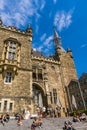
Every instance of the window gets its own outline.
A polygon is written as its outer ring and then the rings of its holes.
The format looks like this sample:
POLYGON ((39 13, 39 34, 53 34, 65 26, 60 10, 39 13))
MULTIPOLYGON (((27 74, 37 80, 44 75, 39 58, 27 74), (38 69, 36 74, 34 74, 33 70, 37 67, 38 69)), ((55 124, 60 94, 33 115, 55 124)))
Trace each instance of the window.
POLYGON ((10 111, 12 111, 13 105, 13 103, 10 103, 9 108, 10 111))
POLYGON ((84 84, 87 84, 87 79, 84 79, 84 84))
POLYGON ((34 80, 35 78, 36 80, 36 68, 33 68, 33 76, 32 74, 34 80))
POLYGON ((52 98, 52 92, 50 92, 50 99, 51 103, 53 103, 52 98))
POLYGON ((16 43, 14 42, 9 42, 8 57, 9 60, 14 60, 15 58, 16 47, 16 43))
POLYGON ((7 83, 11 83, 12 79, 12 72, 6 72, 5 81, 7 83))
POLYGON ((54 99, 54 103, 57 104, 57 90, 55 89, 53 89, 53 93, 54 99))
POLYGON ((84 89, 82 90, 83 94, 87 94, 87 89, 84 89))
POLYGON ((79 101, 78 104, 79 106, 83 106, 83 102, 81 101, 79 101))
POLYGON ((38 69, 38 80, 42 80, 42 69, 38 69))
POLYGON ((4 113, 5 112, 9 112, 14 110, 14 101, 9 98, 3 99, 5 98, 2 98, 0 104, 0 111, 4 113))
POLYGON ((4 103, 4 110, 8 109, 7 108, 7 100, 5 100, 4 103))
POLYGON ((87 100, 85 100, 85 103, 87 107, 87 100))
POLYGON ((20 62, 20 55, 21 45, 18 41, 17 39, 10 37, 4 41, 4 47, 2 57, 2 59, 7 61, 8 60, 12 61, 16 60, 16 61, 20 62))
POLYGON ((33 72, 32 76, 34 80, 43 80, 42 71, 42 69, 34 68, 33 67, 33 72))
POLYGON ((55 70, 55 68, 52 64, 51 68, 54 70, 55 70))
POLYGON ((0 103, 0 112, 1 110, 1 101, 0 103))

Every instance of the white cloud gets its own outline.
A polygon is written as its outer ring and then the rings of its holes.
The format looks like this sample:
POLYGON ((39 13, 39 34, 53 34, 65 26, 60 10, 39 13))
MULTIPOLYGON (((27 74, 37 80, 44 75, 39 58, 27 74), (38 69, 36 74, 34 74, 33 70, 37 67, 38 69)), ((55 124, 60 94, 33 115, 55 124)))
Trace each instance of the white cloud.
POLYGON ((43 47, 43 45, 38 47, 38 51, 42 51, 43 47))
POLYGON ((53 0, 54 4, 56 4, 57 0, 53 0))
POLYGON ((6 3, 2 0, 0 0, 0 9, 2 9, 3 11, 5 4, 6 3))
POLYGON ((83 48, 87 46, 87 44, 84 44, 79 47, 82 48, 83 48))
POLYGON ((38 25, 38 21, 40 17, 40 14, 43 9, 45 5, 45 0, 39 0, 41 1, 37 0, 18 0, 20 1, 16 0, 12 1, 8 0, 0 0, 0 16, 2 19, 4 24, 9 25, 13 25, 19 27, 21 26, 19 25, 25 26, 25 25, 29 19, 29 23, 33 17, 34 20, 36 25, 37 23, 38 25), (3 17, 4 15, 4 19, 3 17))
POLYGON ((36 51, 36 48, 33 48, 34 51, 36 51))
POLYGON ((38 33, 39 27, 36 23, 36 30, 35 31, 37 35, 38 33))
POLYGON ((11 16, 10 15, 3 12, 1 15, 2 21, 5 21, 3 22, 8 24, 6 25, 12 25, 11 18, 11 16))
POLYGON ((19 12, 22 12, 24 14, 25 12, 25 14, 30 16, 34 15, 35 11, 36 11, 34 7, 33 2, 30 0, 21 0, 21 1, 18 5, 20 8, 19 12))
POLYGON ((45 33, 40 37, 40 41, 44 41, 46 37, 46 33, 45 33))
POLYGON ((40 10, 42 10, 45 6, 46 3, 45 0, 42 0, 40 10))
POLYGON ((53 39, 53 36, 49 36, 45 41, 43 44, 46 46, 51 46, 51 44, 50 44, 53 39))
POLYGON ((46 34, 44 33, 41 38, 43 40, 45 40, 42 44, 41 42, 41 46, 37 47, 34 48, 37 48, 38 51, 43 51, 43 49, 45 53, 50 51, 50 49, 51 49, 53 44, 52 39, 53 41, 53 36, 49 36, 46 40, 43 38, 46 37, 46 34))
POLYGON ((54 18, 54 24, 58 29, 60 31, 64 28, 68 28, 72 22, 72 16, 73 10, 71 10, 67 13, 63 11, 61 12, 57 12, 54 18))

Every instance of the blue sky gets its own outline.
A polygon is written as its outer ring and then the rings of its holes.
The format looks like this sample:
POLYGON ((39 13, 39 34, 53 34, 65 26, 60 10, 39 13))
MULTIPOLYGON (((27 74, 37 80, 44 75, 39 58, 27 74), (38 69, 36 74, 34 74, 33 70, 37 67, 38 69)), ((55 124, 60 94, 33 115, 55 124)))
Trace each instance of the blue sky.
POLYGON ((29 24, 32 26, 33 30, 33 48, 40 51, 46 55, 49 56, 50 54, 54 54, 53 36, 53 27, 55 26, 57 31, 61 38, 63 48, 66 50, 68 48, 70 48, 72 50, 73 54, 78 77, 80 77, 83 72, 87 72, 87 57, 86 59, 87 53, 87 0, 0 0, 0 16, 3 21, 3 25, 12 26, 14 26, 13 25, 22 30, 25 30, 29 24))

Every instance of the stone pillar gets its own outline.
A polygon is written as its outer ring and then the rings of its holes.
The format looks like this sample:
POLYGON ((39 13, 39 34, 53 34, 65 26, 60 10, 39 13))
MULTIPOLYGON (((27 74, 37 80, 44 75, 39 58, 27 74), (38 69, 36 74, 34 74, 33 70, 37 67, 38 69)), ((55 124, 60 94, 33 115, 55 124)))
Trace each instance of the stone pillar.
POLYGON ((33 93, 32 86, 33 88, 32 79, 32 72, 30 72, 30 98, 31 102, 30 107, 31 111, 29 112, 33 113, 34 112, 34 108, 33 99, 32 95, 33 97, 33 93))
POLYGON ((48 105, 51 104, 50 98, 50 94, 48 85, 48 81, 45 81, 45 85, 47 98, 48 105))

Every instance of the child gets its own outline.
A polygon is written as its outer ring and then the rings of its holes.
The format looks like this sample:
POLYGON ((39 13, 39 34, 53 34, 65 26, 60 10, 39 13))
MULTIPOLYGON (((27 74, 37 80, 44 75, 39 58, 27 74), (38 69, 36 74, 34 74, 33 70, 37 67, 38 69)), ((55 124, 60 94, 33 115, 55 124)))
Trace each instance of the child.
POLYGON ((35 130, 35 126, 34 121, 31 126, 31 130, 35 130))
POLYGON ((22 125, 22 121, 21 117, 19 117, 17 122, 18 126, 21 126, 22 125))
POLYGON ((38 123, 40 129, 42 126, 42 119, 43 118, 39 117, 39 122, 38 123))
POLYGON ((64 128, 62 129, 66 130, 67 129, 67 125, 68 125, 66 121, 64 123, 64 128))

